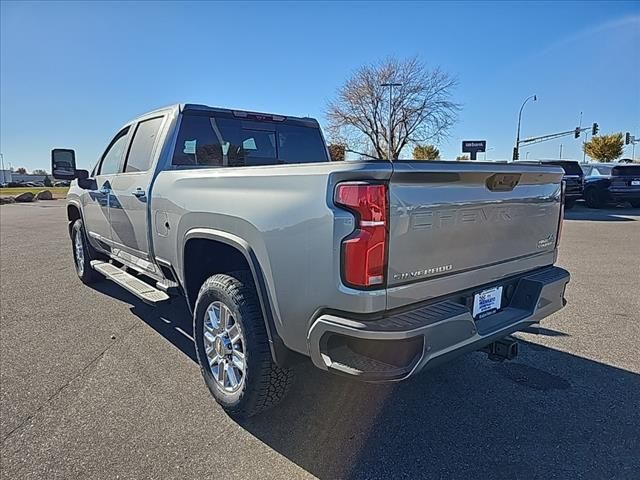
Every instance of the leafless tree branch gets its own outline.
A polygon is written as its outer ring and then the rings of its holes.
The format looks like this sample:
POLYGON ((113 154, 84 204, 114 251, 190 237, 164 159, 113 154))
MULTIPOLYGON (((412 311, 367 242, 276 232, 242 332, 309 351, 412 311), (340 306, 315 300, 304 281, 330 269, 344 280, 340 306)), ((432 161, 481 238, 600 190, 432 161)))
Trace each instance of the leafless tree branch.
POLYGON ((332 141, 339 141, 351 147, 374 152, 379 158, 387 159, 390 144, 392 158, 398 158, 406 146, 428 143, 436 143, 446 137, 456 119, 461 106, 450 99, 457 84, 456 80, 438 68, 429 69, 416 57, 403 60, 391 58, 379 63, 361 67, 338 91, 335 99, 327 105, 328 131, 332 141), (387 87, 381 87, 382 83, 401 83, 394 90, 390 106, 387 87), (389 111, 391 116, 391 129, 388 120, 389 111))

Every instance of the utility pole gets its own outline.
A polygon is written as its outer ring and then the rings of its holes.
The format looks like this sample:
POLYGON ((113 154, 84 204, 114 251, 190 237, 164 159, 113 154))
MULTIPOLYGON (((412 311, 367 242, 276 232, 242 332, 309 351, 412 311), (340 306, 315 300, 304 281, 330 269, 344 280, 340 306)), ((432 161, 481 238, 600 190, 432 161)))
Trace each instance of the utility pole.
POLYGON ((389 101, 388 124, 388 140, 387 138, 388 146, 388 160, 392 161, 391 155, 392 149, 392 98, 393 87, 398 87, 403 85, 400 83, 393 83, 387 82, 389 83, 384 83, 379 86, 385 87, 389 87, 389 101))
POLYGON ((560 161, 562 159, 563 145, 561 142, 560 147, 559 157, 560 161))
POLYGON ((583 143, 583 163, 586 163, 586 146, 587 140, 589 133, 587 132, 585 132, 585 139, 583 143))

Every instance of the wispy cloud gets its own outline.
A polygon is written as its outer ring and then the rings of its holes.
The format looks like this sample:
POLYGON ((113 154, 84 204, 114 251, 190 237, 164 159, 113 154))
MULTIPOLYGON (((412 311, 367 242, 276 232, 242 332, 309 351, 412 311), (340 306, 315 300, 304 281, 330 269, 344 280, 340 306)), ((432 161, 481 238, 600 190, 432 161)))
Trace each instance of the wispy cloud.
POLYGON ((640 33, 640 15, 633 15, 611 20, 607 22, 584 29, 567 36, 557 41, 550 44, 533 55, 532 58, 543 56, 552 51, 562 47, 565 47, 598 34, 613 30, 628 28, 632 32, 635 28, 635 32, 640 33))

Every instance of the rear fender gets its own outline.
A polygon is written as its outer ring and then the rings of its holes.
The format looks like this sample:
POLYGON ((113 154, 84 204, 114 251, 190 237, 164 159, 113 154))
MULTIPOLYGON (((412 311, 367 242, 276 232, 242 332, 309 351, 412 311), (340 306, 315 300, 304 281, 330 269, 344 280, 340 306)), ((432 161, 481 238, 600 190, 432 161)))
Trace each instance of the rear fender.
MULTIPOLYGON (((243 239, 230 233, 208 228, 193 228, 186 233, 181 250, 182 259, 180 263, 184 268, 185 262, 184 255, 186 243, 192 239, 207 239, 223 243, 232 247, 237 250, 245 257, 255 284, 268 337, 273 361, 283 368, 297 360, 298 354, 287 348, 277 331, 275 324, 273 311, 264 274, 257 258, 250 245, 243 239)), ((187 298, 187 302, 191 311, 194 299, 187 298)), ((185 274, 183 270, 182 281, 186 282, 185 274)))

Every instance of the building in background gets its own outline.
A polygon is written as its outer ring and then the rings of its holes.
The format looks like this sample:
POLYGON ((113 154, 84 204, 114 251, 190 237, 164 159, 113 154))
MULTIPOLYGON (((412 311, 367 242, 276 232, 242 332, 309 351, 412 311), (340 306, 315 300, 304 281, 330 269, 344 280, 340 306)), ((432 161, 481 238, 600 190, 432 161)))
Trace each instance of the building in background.
POLYGON ((7 170, 0 170, 0 183, 17 183, 38 182, 43 183, 47 175, 53 182, 52 176, 48 175, 26 174, 21 174, 7 170))
POLYGON ((8 183, 13 181, 12 172, 9 170, 0 169, 0 182, 1 184, 8 183))

